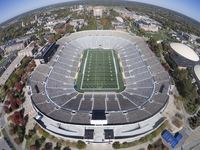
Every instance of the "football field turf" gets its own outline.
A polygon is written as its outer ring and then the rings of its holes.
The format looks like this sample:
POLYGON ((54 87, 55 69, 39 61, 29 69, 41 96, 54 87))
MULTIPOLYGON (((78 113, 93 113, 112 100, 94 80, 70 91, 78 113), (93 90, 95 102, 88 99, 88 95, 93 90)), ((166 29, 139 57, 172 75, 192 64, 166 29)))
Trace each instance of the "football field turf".
POLYGON ((91 49, 84 51, 81 66, 79 71, 77 84, 78 88, 82 91, 104 91, 111 90, 115 91, 120 89, 122 85, 122 77, 118 60, 117 55, 116 55, 114 50, 102 49, 91 49))

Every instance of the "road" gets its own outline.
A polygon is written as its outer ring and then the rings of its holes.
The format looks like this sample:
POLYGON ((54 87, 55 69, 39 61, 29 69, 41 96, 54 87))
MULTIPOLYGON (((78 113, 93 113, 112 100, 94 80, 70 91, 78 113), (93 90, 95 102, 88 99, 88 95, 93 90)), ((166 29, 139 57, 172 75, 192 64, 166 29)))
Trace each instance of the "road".
POLYGON ((189 137, 185 142, 182 147, 183 147, 184 150, 197 150, 195 149, 200 150, 200 127, 194 130, 193 131, 190 135, 189 137))

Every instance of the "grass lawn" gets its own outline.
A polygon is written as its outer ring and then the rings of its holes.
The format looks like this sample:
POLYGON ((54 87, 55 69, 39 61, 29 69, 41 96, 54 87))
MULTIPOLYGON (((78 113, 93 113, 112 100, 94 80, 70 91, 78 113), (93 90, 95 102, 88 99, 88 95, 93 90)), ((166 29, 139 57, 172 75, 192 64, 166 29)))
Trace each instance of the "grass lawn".
POLYGON ((124 87, 121 71, 121 70, 117 56, 117 55, 114 50, 106 49, 91 49, 84 51, 81 64, 79 71, 78 76, 75 87, 76 89, 84 92, 85 91, 119 91, 123 89, 124 87))

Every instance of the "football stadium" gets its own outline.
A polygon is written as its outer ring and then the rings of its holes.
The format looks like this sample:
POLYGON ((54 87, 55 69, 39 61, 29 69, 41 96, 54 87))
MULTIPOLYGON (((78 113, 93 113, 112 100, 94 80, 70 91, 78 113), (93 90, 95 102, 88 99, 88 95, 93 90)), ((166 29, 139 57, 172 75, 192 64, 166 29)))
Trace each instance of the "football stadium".
POLYGON ((33 106, 38 115, 34 117, 36 121, 43 129, 58 137, 74 140, 80 140, 99 143, 105 142, 134 140, 143 137, 158 128, 164 122, 163 112, 168 104, 170 81, 169 75, 162 66, 157 58, 149 48, 143 38, 122 31, 104 30, 91 30, 87 31, 82 31, 66 35, 56 42, 59 46, 55 53, 48 63, 39 65, 31 75, 29 82, 30 94, 33 106))

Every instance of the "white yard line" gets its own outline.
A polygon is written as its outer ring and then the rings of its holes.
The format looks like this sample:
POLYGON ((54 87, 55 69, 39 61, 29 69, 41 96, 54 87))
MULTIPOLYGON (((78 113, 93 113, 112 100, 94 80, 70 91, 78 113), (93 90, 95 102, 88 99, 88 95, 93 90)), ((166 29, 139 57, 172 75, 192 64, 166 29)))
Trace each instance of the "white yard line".
POLYGON ((103 91, 114 90, 118 90, 118 88, 82 88, 82 90, 88 90, 93 91, 91 90, 96 90, 99 91, 97 90, 103 91))
POLYGON ((112 51, 112 55, 115 69, 115 73, 117 81, 118 88, 119 90, 119 83, 118 79, 117 72, 116 64, 113 52, 113 49, 112 51))
MULTIPOLYGON (((103 54, 103 65, 104 73, 103 71, 104 75, 103 73, 104 77, 104 84, 105 84, 105 65, 104 56, 104 52, 103 54)), ((105 85, 104 85, 104 86, 105 86, 105 85)))
POLYGON ((82 90, 82 85, 84 80, 85 74, 85 70, 87 62, 88 54, 89 49, 87 52, 86 58, 84 63, 83 74, 81 84, 81 88, 82 90))
POLYGON ((96 80, 96 69, 98 69, 97 62, 97 53, 95 49, 95 84, 98 88, 98 82, 96 80))

